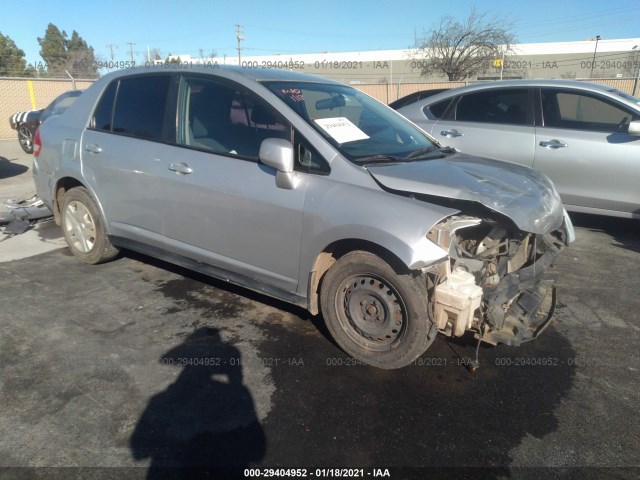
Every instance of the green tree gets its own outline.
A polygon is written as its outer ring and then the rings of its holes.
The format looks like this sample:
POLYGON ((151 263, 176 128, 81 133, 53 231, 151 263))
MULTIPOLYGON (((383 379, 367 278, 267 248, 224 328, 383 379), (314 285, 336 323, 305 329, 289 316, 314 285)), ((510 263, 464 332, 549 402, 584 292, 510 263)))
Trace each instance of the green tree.
POLYGON ((505 18, 499 17, 489 17, 485 14, 479 14, 474 8, 466 19, 460 22, 449 16, 443 18, 429 31, 418 45, 416 57, 424 60, 421 75, 426 76, 441 74, 446 75, 449 81, 460 81, 478 74, 478 73, 490 68, 492 61, 500 58, 510 52, 515 41, 512 22, 505 18))
POLYGON ((14 41, 9 36, 5 36, 0 31, 0 76, 23 76, 28 75, 33 72, 27 70, 25 55, 24 51, 18 48, 14 41))
POLYGON ((98 75, 95 55, 93 47, 89 46, 85 40, 74 30, 72 33, 71 38, 67 38, 67 34, 64 30, 60 31, 58 27, 50 22, 46 31, 44 37, 38 37, 38 43, 41 45, 40 54, 46 65, 47 75, 52 76, 66 76, 66 71, 76 78, 96 78, 98 75))

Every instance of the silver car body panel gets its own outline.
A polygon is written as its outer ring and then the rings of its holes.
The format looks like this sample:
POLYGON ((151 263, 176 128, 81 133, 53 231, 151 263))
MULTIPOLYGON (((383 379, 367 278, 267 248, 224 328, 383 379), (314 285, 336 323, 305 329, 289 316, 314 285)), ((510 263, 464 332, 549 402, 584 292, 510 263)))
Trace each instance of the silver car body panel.
POLYGON ((508 217, 522 230, 532 233, 544 234, 561 227, 563 207, 559 196, 553 185, 546 177, 535 170, 521 166, 511 165, 506 168, 504 162, 458 154, 442 159, 419 161, 405 164, 368 167, 371 174, 383 185, 393 190, 423 194, 452 199, 457 199, 477 202, 508 217))

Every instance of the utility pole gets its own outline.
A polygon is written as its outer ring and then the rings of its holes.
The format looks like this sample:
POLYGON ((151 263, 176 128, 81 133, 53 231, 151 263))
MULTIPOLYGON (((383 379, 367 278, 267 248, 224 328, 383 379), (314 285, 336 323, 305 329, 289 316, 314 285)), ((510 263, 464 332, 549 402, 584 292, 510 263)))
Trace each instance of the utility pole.
MULTIPOLYGON (((636 95, 638 84, 640 81, 640 62, 638 62, 638 60, 636 60, 636 63, 638 63, 638 67, 636 79, 635 78, 634 85, 632 94, 635 98, 636 95)), ((636 50, 640 47, 640 45, 636 45, 632 47, 632 50, 636 50)), ((638 59, 638 55, 636 53, 636 59, 637 59, 638 59)), ((637 52, 640 51, 638 49, 637 52)))
POLYGON ((111 44, 109 44, 105 46, 110 49, 110 57, 113 62, 114 59, 114 48, 117 48, 117 45, 111 44))
POLYGON ((598 35, 597 34, 596 39, 595 47, 594 51, 591 68, 590 75, 589 79, 590 78, 592 78, 592 76, 595 64, 595 60, 597 51, 598 41, 602 38, 598 35))
POLYGON ((238 66, 242 65, 241 64, 241 50, 243 49, 241 46, 241 41, 245 40, 243 29, 245 28, 241 25, 236 23, 236 34, 237 42, 238 62, 238 66))
POLYGON ((125 42, 129 45, 130 51, 131 62, 133 63, 135 61, 134 59, 134 55, 133 46, 137 44, 130 42, 125 42))

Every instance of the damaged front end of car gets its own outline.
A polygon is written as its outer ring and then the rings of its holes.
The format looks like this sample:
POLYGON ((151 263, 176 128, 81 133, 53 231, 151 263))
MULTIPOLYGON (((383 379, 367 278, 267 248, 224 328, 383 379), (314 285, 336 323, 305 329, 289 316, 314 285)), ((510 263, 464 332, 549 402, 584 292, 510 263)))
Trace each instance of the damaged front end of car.
POLYGON ((573 229, 567 215, 561 228, 545 233, 532 233, 526 232, 499 218, 483 218, 459 214, 445 219, 430 229, 427 238, 449 252, 447 260, 431 268, 427 273, 432 302, 432 317, 440 332, 448 336, 461 336, 467 331, 473 331, 477 339, 494 345, 500 343, 517 346, 538 336, 552 320, 556 304, 556 290, 559 276, 552 266, 555 258, 572 239, 573 229))
POLYGON ((480 341, 518 345, 539 335, 552 319, 556 302, 557 273, 553 270, 553 262, 562 249, 574 240, 575 233, 571 221, 553 184, 548 178, 536 170, 520 165, 455 153, 439 159, 388 166, 369 166, 370 173, 383 188, 425 202, 455 209, 458 213, 448 216, 429 229, 426 237, 448 253, 446 260, 426 269, 431 304, 429 313, 440 332, 450 336, 460 336, 472 330, 480 341))

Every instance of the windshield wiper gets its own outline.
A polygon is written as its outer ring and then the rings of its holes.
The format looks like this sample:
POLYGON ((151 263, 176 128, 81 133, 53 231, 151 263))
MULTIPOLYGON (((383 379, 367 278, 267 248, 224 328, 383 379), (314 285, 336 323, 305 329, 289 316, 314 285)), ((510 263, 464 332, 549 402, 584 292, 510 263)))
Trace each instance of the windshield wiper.
POLYGON ((387 155, 383 155, 379 154, 355 159, 353 161, 359 164, 380 163, 394 163, 403 162, 406 160, 398 156, 387 155))
POLYGON ((455 150, 449 147, 439 148, 435 146, 431 146, 429 147, 417 150, 411 153, 404 158, 405 161, 409 160, 424 159, 441 158, 445 156, 450 154, 455 153, 455 150))

